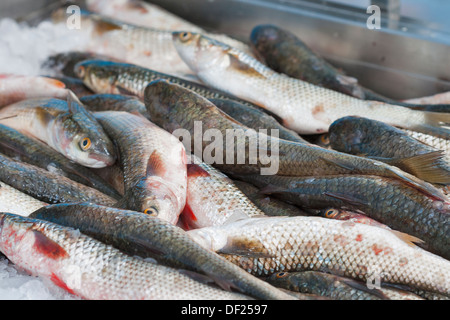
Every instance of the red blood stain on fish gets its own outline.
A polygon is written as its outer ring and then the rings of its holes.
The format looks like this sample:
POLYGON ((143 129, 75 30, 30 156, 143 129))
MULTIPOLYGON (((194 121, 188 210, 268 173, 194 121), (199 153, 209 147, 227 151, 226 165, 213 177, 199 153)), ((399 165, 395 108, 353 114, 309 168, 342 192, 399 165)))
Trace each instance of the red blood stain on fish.
POLYGON ((402 267, 406 265, 407 263, 408 265, 408 259, 404 257, 399 260, 399 265, 402 267))
POLYGON ((347 245, 349 241, 348 241, 347 237, 346 237, 342 235, 335 235, 334 238, 334 242, 335 242, 341 245, 342 246, 343 246, 347 245))
POLYGON ((67 257, 68 253, 62 247, 52 240, 37 230, 33 230, 33 232, 35 237, 35 241, 33 247, 36 251, 52 259, 58 259, 67 257))
POLYGON ((312 115, 315 116, 320 113, 323 113, 324 111, 324 106, 321 104, 317 105, 312 109, 312 115))
POLYGON ((375 255, 379 255, 383 250, 383 249, 379 247, 375 244, 373 245, 371 246, 373 247, 371 247, 375 254, 375 255))
POLYGON ((197 221, 197 219, 194 213, 190 207, 189 204, 186 204, 183 210, 182 214, 184 217, 186 221, 197 221))
POLYGON ((53 283, 59 287, 63 289, 72 294, 75 294, 73 290, 68 287, 65 282, 64 282, 57 276, 53 273, 52 273, 50 278, 53 283))
POLYGON ((360 234, 358 234, 355 239, 356 241, 361 242, 362 240, 362 235, 360 234))

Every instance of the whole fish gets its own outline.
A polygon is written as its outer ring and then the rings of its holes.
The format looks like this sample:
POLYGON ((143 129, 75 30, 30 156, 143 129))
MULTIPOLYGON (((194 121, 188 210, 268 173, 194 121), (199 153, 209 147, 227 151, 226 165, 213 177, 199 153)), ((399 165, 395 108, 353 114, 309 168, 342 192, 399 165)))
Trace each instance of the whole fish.
POLYGON ((237 188, 231 179, 221 172, 210 165, 201 161, 198 157, 192 155, 187 166, 187 188, 186 205, 182 214, 186 229, 193 229, 224 224, 234 220, 250 218, 250 217, 264 214, 259 208, 248 199, 246 195, 237 188))
POLYGON ((187 175, 187 165, 186 153, 182 143, 177 138, 142 116, 119 111, 94 112, 95 117, 101 124, 118 148, 120 155, 120 163, 124 176, 125 195, 123 199, 125 208, 151 214, 175 224, 185 205, 186 201, 187 175))
POLYGON ((420 246, 425 248, 448 259, 450 258, 450 200, 436 200, 423 194, 415 189, 396 180, 374 176, 350 175, 303 177, 275 176, 265 176, 253 175, 245 177, 251 182, 261 188, 266 188, 261 191, 305 208, 315 209, 338 208, 344 208, 354 210, 359 210, 371 218, 394 229, 415 237, 423 241, 420 246))
POLYGON ((446 199, 441 191, 429 184, 397 168, 378 161, 325 149, 314 145, 294 142, 280 139, 271 131, 270 135, 248 128, 227 115, 204 97, 188 89, 163 79, 152 81, 146 88, 144 102, 153 122, 171 133, 180 136, 186 149, 197 156, 202 160, 229 174, 242 174, 259 173, 263 175, 284 175, 301 176, 347 174, 370 174, 398 178, 439 199, 446 199))
POLYGON ((0 154, 0 180, 14 188, 48 204, 86 201, 106 205, 112 206, 116 204, 117 200, 95 189, 76 182, 55 172, 48 171, 33 165, 14 160, 6 156, 0 154))
POLYGON ((52 172, 58 173, 70 179, 94 188, 114 198, 119 199, 120 195, 108 182, 84 166, 77 164, 44 143, 38 140, 28 136, 10 127, 0 124, 0 152, 8 156, 19 160, 45 169, 52 172))
POLYGON ((0 74, 0 107, 6 106, 22 100, 34 98, 51 97, 62 99, 66 99, 69 91, 64 83, 58 80, 46 77, 9 74, 0 74))
POLYGON ((331 148, 335 150, 356 155, 362 155, 371 157, 398 167, 428 182, 440 184, 450 184, 450 165, 443 159, 444 151, 441 151, 410 137, 406 133, 399 129, 382 122, 370 119, 359 117, 348 116, 337 120, 332 123, 329 129, 329 136, 331 148))
POLYGON ((65 227, 45 221, 23 217, 7 213, 0 213, 0 251, 6 255, 14 264, 35 276, 46 279, 69 292, 85 299, 100 300, 145 300, 218 299, 249 299, 249 297, 236 293, 228 292, 194 280, 185 273, 175 269, 127 255, 112 247, 82 234, 76 229, 65 227))
POLYGON ((52 98, 30 99, 12 104, 0 110, 0 123, 6 125, 26 134, 30 135, 44 142, 68 158, 84 166, 97 168, 111 165, 116 161, 116 156, 114 146, 100 125, 95 119, 83 106, 76 96, 70 92, 68 101, 52 98))
POLYGON ((237 180, 233 180, 234 184, 261 210, 268 216, 288 216, 311 215, 307 212, 298 207, 265 194, 260 193, 259 189, 251 184, 243 181, 237 180))
POLYGON ((293 131, 284 127, 272 116, 258 108, 245 105, 235 101, 224 99, 208 99, 217 107, 228 115, 244 125, 257 131, 266 129, 269 132, 276 129, 280 138, 283 139, 300 143, 309 143, 293 131))
POLYGON ((92 95, 80 98, 80 100, 85 106, 88 110, 93 112, 104 111, 124 111, 132 113, 137 112, 141 113, 142 115, 150 120, 148 113, 144 104, 140 99, 135 96, 122 95, 118 94, 92 94, 92 95))
POLYGON ((429 291, 450 295, 450 280, 447 275, 450 270, 450 261, 407 243, 388 230, 363 224, 315 217, 299 217, 267 217, 242 220, 221 226, 203 228, 188 231, 189 235, 203 246, 221 254, 250 273, 260 276, 267 276, 279 272, 302 271, 306 270, 324 271, 367 282, 401 284, 429 291))
MULTIPOLYGON (((90 38, 86 50, 101 55, 105 55, 112 58, 126 62, 131 62, 141 66, 162 72, 197 81, 195 75, 179 56, 173 44, 171 31, 167 31, 139 26, 97 14, 88 12, 82 12, 80 19, 80 24, 81 30, 87 32, 90 38)), ((63 8, 54 13, 53 20, 55 22, 65 21, 66 17, 66 10, 63 8)))
POLYGON ((175 268, 181 268, 204 274, 222 287, 228 289, 233 288, 251 296, 262 299, 284 299, 288 297, 266 283, 258 279, 216 254, 202 247, 194 241, 181 229, 166 221, 138 212, 107 207, 84 203, 78 204, 51 205, 45 210, 39 210, 33 213, 30 217, 44 220, 75 229, 102 242, 113 246, 129 255, 155 259, 160 263, 175 268))
POLYGON ((207 32, 198 26, 181 18, 162 8, 154 4, 145 1, 129 0, 88 0, 86 3, 88 10, 132 24, 168 31, 175 31, 179 30, 199 32, 221 41, 248 53, 251 54, 251 50, 247 44, 223 34, 213 33, 207 32))
POLYGON ((33 212, 43 207, 48 205, 48 204, 32 197, 12 187, 5 183, 0 182, 0 212, 8 212, 19 215, 27 216, 33 212))
POLYGON ((238 50, 200 34, 185 32, 173 32, 175 46, 183 60, 189 65, 202 82, 206 84, 252 102, 274 113, 283 119, 283 125, 301 134, 314 134, 327 132, 331 123, 339 118, 350 115, 361 116, 386 122, 392 125, 423 132, 436 131, 450 133, 445 127, 450 121, 450 114, 445 113, 421 111, 381 102, 358 99, 329 89, 324 88, 275 72, 255 59, 238 50))
POLYGON ((379 288, 369 288, 365 283, 344 277, 317 271, 304 271, 302 272, 279 272, 268 277, 267 281, 277 287, 289 289, 293 291, 318 295, 328 297, 334 300, 424 300, 424 299, 412 293, 395 289, 379 288))
POLYGON ((75 65, 74 70, 78 77, 90 88, 97 93, 122 94, 131 95, 135 95, 141 99, 144 99, 144 89, 150 82, 160 79, 165 79, 194 91, 209 99, 215 98, 218 99, 224 99, 236 101, 246 105, 255 106, 251 103, 226 93, 195 82, 190 81, 174 76, 162 73, 146 68, 141 67, 134 64, 113 62, 102 60, 91 60, 89 61, 83 61, 75 65))

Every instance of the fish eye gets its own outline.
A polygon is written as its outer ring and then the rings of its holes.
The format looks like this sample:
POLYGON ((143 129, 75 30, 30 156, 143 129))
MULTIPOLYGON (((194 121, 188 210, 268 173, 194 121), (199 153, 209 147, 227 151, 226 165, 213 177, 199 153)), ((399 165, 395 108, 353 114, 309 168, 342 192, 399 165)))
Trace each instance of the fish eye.
POLYGON ((329 218, 333 218, 337 215, 339 211, 335 209, 328 209, 327 211, 326 209, 325 215, 324 213, 325 217, 329 218))
POLYGON ((321 142, 325 144, 329 144, 330 143, 329 138, 330 137, 326 134, 322 135, 320 138, 321 142))
POLYGON ((289 274, 286 272, 280 272, 276 274, 276 278, 283 278, 287 276, 289 274))
POLYGON ((180 40, 184 42, 188 41, 191 37, 191 33, 189 32, 181 32, 179 35, 180 40))
POLYGON ((87 137, 83 138, 80 142, 80 146, 82 150, 88 150, 91 146, 91 140, 87 137))
POLYGON ((148 208, 147 208, 143 211, 146 215, 147 214, 151 216, 157 216, 158 214, 158 212, 156 208, 152 207, 148 208))
POLYGON ((81 78, 83 78, 85 75, 85 67, 83 66, 78 66, 77 71, 78 76, 81 78))

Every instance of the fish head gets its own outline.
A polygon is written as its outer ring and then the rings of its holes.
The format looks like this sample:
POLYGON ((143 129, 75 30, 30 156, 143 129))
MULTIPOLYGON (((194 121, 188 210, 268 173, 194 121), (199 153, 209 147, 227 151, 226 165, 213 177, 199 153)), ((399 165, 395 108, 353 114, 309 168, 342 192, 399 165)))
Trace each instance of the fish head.
POLYGON ((55 122, 55 130, 58 141, 57 142, 64 154, 72 160, 87 167, 96 168, 100 168, 112 165, 116 160, 116 153, 114 145, 101 126, 97 121, 82 105, 71 91, 68 99, 69 111, 60 115, 55 122))
POLYGON ((259 25, 254 27, 251 33, 250 38, 251 45, 259 51, 269 50, 273 48, 273 45, 279 42, 282 36, 282 30, 276 26, 272 25, 259 25))
POLYGON ((126 193, 128 207, 133 210, 141 212, 168 222, 175 225, 178 221, 179 216, 184 206, 184 203, 179 203, 178 199, 170 186, 158 177, 142 177, 130 191, 126 193))
POLYGON ((176 114, 181 101, 184 101, 182 96, 186 93, 186 89, 176 84, 164 79, 158 79, 149 83, 144 90, 144 102, 148 113, 153 122, 164 128, 170 132, 180 127, 181 127, 174 115, 176 114))
POLYGON ((100 93, 120 94, 121 93, 117 85, 117 80, 118 74, 115 69, 111 68, 111 66, 114 66, 114 62, 103 60, 86 60, 77 63, 74 67, 74 72, 80 80, 81 79, 86 86, 95 92, 100 93))
POLYGON ((183 32, 173 32, 172 36, 175 47, 183 61, 197 74, 204 70, 208 70, 216 65, 230 64, 228 54, 231 48, 227 45, 208 37, 198 33, 182 31, 183 32))

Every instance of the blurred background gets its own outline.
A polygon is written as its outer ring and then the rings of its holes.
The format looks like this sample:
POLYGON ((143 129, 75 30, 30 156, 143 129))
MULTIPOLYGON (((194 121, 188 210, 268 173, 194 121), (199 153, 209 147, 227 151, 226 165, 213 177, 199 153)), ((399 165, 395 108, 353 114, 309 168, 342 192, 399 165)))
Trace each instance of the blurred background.
MULTIPOLYGON (((294 33, 310 47, 329 61, 344 70, 347 74, 357 78, 361 84, 391 98, 398 99, 406 99, 429 95, 450 90, 450 1, 443 0, 278 0, 153 0, 148 2, 156 4, 176 14, 209 30, 226 33, 246 42, 252 29, 257 24, 269 23, 275 24, 294 33), (371 4, 380 7, 380 29, 371 30, 367 26, 367 21, 373 13, 367 13, 367 9, 371 4)), ((45 12, 64 2, 47 0, 1 0, 0 5, 0 19, 7 17, 34 23, 40 20, 45 12)), ((82 1, 71 1, 78 4, 82 5, 82 1)))

